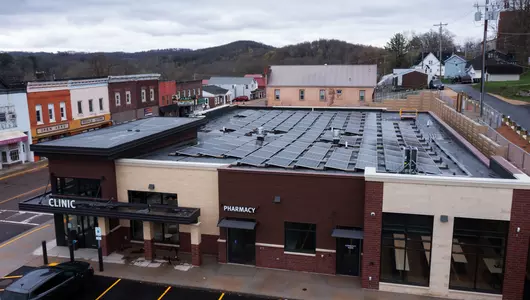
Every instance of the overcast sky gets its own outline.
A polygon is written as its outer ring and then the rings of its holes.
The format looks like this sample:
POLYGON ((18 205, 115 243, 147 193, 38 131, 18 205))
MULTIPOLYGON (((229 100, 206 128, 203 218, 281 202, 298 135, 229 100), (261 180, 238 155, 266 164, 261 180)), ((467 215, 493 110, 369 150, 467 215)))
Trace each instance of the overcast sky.
POLYGON ((458 42, 471 38, 481 38, 481 24, 473 22, 474 0, 269 0, 264 1, 232 0, 157 0, 151 1, 123 0, 0 0, 0 51, 24 50, 29 51, 134 51, 165 48, 202 48, 219 45, 238 40, 252 40, 275 46, 280 46, 323 38, 333 38, 355 43, 383 46, 394 33, 407 31, 420 33, 436 28, 432 25, 439 22, 449 23, 448 29, 454 33, 458 42))

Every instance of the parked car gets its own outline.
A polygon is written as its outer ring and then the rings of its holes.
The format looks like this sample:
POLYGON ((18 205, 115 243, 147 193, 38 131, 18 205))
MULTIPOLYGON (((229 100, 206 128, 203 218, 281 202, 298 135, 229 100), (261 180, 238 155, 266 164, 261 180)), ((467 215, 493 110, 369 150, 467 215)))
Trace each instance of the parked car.
POLYGON ((75 299, 78 294, 78 290, 82 289, 85 285, 89 283, 93 276, 94 271, 90 264, 85 262, 75 261, 71 262, 62 263, 56 266, 50 267, 50 266, 38 268, 29 272, 19 279, 9 285, 0 297, 1 300, 19 300, 64 299, 75 299))
POLYGON ((429 84, 429 88, 432 89, 444 90, 444 85, 441 81, 440 79, 433 79, 435 80, 431 80, 429 84))
POLYGON ((241 96, 234 98, 233 101, 236 102, 242 102, 249 101, 249 100, 248 96, 241 96))
POLYGON ((464 84, 469 84, 473 83, 473 79, 469 75, 465 75, 461 77, 461 83, 464 84))

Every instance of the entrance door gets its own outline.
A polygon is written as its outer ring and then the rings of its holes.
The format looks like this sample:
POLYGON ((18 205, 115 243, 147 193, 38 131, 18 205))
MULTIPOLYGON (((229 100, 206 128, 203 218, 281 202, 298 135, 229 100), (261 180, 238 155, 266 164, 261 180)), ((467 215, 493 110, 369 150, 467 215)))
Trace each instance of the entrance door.
POLYGON ((337 238, 337 250, 336 255, 337 265, 336 269, 338 274, 348 275, 353 276, 360 276, 360 258, 361 246, 362 244, 360 239, 337 238))
POLYGON ((67 224, 67 232, 71 231, 75 231, 74 236, 77 241, 76 248, 97 248, 97 242, 95 238, 95 228, 97 225, 97 221, 96 217, 92 217, 71 215, 66 215, 67 224))
POLYGON ((255 230, 246 230, 242 229, 228 228, 228 241, 227 246, 228 262, 232 263, 245 264, 255 264, 255 230))

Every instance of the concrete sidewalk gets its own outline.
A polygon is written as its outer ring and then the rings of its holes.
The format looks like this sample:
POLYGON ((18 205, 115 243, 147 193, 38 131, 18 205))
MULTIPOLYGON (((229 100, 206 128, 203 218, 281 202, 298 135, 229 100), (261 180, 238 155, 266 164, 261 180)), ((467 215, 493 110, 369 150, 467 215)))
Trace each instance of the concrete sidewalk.
MULTIPOLYGON (((366 290, 362 289, 360 285, 360 277, 335 276, 298 272, 259 268, 254 267, 228 264, 218 264, 214 256, 203 256, 203 266, 183 269, 164 263, 156 267, 150 266, 139 266, 131 264, 121 264, 105 263, 103 272, 98 272, 98 264, 93 259, 89 260, 98 275, 128 279, 146 282, 216 290, 223 290, 247 294, 270 296, 285 299, 335 299, 396 300, 428 300, 433 298, 366 290)), ((36 257, 26 265, 39 266, 43 263, 41 257, 36 257)), ((68 259, 60 258, 50 258, 50 262, 62 262, 68 259)), ((183 257, 184 262, 187 257, 183 257)))
POLYGON ((0 169, 0 180, 6 179, 14 176, 21 175, 21 174, 44 168, 48 166, 48 159, 44 159, 37 162, 29 162, 22 164, 15 165, 8 168, 4 168, 0 169))

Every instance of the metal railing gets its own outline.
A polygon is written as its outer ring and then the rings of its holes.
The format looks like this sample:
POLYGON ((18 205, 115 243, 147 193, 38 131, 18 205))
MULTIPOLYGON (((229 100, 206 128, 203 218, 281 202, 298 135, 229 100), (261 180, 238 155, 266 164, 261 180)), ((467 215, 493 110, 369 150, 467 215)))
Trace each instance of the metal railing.
MULTIPOLYGON (((483 104, 483 114, 481 118, 480 113, 480 102, 465 95, 464 95, 462 99, 462 113, 467 116, 474 120, 493 128, 496 129, 502 125, 503 114, 492 107, 486 103, 483 104)), ((439 98, 452 107, 456 109, 456 100, 452 97, 448 96, 444 91, 439 91, 439 98)))
POLYGON ((408 96, 413 95, 419 95, 421 91, 422 90, 404 91, 397 92, 391 91, 380 91, 376 90, 374 94, 374 98, 373 101, 376 102, 381 102, 384 100, 406 100, 408 96))

